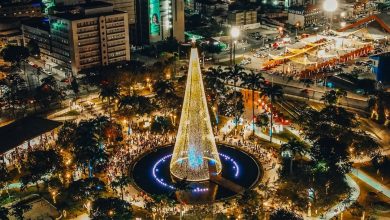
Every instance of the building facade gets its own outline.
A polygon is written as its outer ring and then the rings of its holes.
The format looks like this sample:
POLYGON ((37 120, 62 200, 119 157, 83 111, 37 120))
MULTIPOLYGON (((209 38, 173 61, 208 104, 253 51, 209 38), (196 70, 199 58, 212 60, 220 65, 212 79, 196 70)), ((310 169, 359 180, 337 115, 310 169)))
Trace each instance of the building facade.
POLYGON ((230 25, 237 26, 242 26, 244 25, 257 23, 257 11, 255 10, 252 10, 248 11, 234 11, 229 13, 228 16, 228 22, 230 25))
POLYGON ((26 44, 31 40, 36 40, 41 50, 41 56, 45 63, 45 67, 55 72, 73 73, 77 73, 81 70, 97 66, 104 66, 123 61, 130 61, 130 49, 129 36, 128 13, 114 10, 112 4, 103 2, 91 2, 93 3, 80 4, 74 7, 64 6, 54 8, 53 14, 49 15, 48 19, 42 19, 38 22, 27 22, 23 24, 23 28, 24 43, 26 44))
POLYGON ((184 40, 184 0, 148 0, 148 12, 147 10, 149 24, 148 27, 142 27, 149 29, 149 39, 150 43, 155 43, 164 40, 169 37, 175 37, 178 41, 183 42, 184 40))
POLYGON ((2 3, 0 0, 0 17, 38 17, 42 16, 41 7, 41 5, 39 1, 19 2, 12 2, 2 3))
POLYGON ((135 6, 136 0, 106 0, 104 1, 109 2, 113 4, 115 10, 123 11, 128 13, 128 21, 129 25, 134 25, 136 21, 136 4, 135 6))
POLYGON ((323 18, 324 18, 323 15, 322 11, 315 7, 307 6, 297 6, 295 7, 290 7, 290 8, 288 12, 288 23, 295 26, 295 25, 299 24, 300 27, 305 27, 314 24, 314 25, 322 22, 323 18))

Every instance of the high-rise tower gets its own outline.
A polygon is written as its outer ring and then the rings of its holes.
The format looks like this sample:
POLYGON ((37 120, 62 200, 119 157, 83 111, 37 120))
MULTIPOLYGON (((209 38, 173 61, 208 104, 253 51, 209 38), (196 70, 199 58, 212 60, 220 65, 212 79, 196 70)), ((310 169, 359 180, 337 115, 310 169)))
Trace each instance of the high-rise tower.
POLYGON ((180 179, 184 179, 188 181, 202 181, 210 179, 210 173, 221 173, 222 167, 215 141, 210 120, 202 78, 197 48, 192 48, 191 53, 185 93, 180 122, 173 154, 170 166, 170 171, 173 176, 180 179))

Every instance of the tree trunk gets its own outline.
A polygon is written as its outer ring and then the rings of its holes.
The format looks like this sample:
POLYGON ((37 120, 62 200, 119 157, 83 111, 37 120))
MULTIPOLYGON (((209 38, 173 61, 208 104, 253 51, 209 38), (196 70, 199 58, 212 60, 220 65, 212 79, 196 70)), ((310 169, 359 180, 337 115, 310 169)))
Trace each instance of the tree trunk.
POLYGON ((121 190, 121 199, 124 200, 123 186, 123 185, 120 186, 121 190))
POLYGON ((273 101, 271 96, 270 100, 271 106, 270 110, 271 108, 270 112, 271 114, 270 121, 270 141, 272 144, 273 129, 273 101))
POLYGON ((252 134, 254 137, 255 133, 255 120, 254 116, 255 114, 255 110, 254 95, 254 89, 252 89, 252 134))
POLYGON ((111 122, 111 117, 112 119, 111 114, 111 105, 110 107, 111 103, 111 99, 112 98, 108 97, 108 103, 109 117, 111 122))
POLYGON ((236 80, 234 80, 234 95, 233 99, 234 97, 235 107, 234 112, 235 128, 235 137, 237 134, 238 123, 237 116, 237 101, 236 94, 237 96, 236 92, 237 94, 236 84, 236 80))

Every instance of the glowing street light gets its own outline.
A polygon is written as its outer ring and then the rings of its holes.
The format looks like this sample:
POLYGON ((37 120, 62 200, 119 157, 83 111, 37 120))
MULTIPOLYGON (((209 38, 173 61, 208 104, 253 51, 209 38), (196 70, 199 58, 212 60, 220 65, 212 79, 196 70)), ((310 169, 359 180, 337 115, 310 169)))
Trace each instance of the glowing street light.
POLYGON ((300 26, 300 22, 298 22, 295 24, 296 30, 296 38, 298 35, 298 30, 300 26))
MULTIPOLYGON (((233 47, 233 65, 235 65, 235 54, 236 40, 239 36, 240 35, 240 31, 238 27, 232 27, 230 31, 231 39, 233 47), (234 38, 234 42, 233 40, 234 38)), ((231 62, 230 62, 232 65, 232 53, 230 53, 230 58, 231 62)))
POLYGON ((325 11, 330 13, 331 14, 330 23, 330 30, 331 28, 333 17, 333 12, 335 12, 337 10, 338 4, 337 0, 325 0, 323 4, 323 8, 325 11))
POLYGON ((233 38, 237 38, 240 34, 240 32, 239 28, 235 27, 232 27, 230 33, 231 33, 231 37, 233 38))
POLYGON ((338 6, 338 2, 335 0, 325 0, 323 4, 323 9, 328 12, 332 12, 336 11, 336 10, 338 6))

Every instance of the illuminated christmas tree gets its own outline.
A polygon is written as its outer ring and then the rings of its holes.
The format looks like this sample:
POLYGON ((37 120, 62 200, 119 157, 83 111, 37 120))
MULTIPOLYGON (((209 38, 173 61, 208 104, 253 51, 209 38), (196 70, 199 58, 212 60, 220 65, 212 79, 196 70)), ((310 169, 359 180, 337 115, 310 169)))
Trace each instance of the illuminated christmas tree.
POLYGON ((170 171, 173 176, 180 179, 184 179, 188 181, 202 181, 210 179, 210 173, 217 174, 221 172, 222 168, 213 133, 204 90, 197 48, 192 48, 191 53, 185 93, 180 122, 173 154, 170 166, 170 171))

